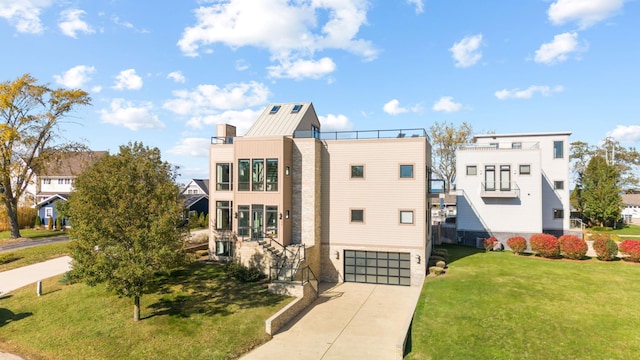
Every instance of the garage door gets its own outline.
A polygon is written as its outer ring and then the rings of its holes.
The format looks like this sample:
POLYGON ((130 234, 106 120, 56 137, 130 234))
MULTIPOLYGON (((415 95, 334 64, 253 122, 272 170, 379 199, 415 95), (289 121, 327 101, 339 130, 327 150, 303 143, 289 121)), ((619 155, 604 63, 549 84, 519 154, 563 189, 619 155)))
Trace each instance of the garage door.
POLYGON ((354 282, 399 285, 410 285, 411 281, 410 276, 410 253, 345 250, 344 254, 345 270, 344 268, 345 282, 354 282))

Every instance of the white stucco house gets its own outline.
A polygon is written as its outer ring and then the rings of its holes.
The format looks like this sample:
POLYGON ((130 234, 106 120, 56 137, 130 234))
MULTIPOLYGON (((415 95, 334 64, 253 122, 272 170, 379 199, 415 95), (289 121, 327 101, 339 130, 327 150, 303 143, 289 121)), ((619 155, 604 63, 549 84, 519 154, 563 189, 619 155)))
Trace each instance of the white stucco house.
POLYGON ((569 162, 569 140, 570 132, 551 132, 545 133, 491 134, 473 136, 472 143, 460 147, 456 153, 456 163, 457 215, 456 226, 458 242, 463 244, 482 247, 481 240, 490 236, 497 237, 506 247, 506 241, 509 237, 518 235, 527 238, 536 233, 549 233, 558 236, 569 231, 570 223, 569 162))

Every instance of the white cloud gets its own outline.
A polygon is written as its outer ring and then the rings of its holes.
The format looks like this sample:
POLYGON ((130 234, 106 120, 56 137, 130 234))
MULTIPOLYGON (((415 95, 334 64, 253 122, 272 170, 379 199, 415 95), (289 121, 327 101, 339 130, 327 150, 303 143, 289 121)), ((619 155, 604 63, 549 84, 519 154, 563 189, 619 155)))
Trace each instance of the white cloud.
POLYGON ((208 138, 187 137, 181 139, 178 143, 168 150, 168 153, 176 155, 180 155, 196 157, 209 157, 209 147, 212 139, 208 138))
POLYGON ((513 89, 509 90, 505 89, 495 92, 494 94, 498 99, 502 100, 514 98, 515 99, 530 99, 535 93, 539 93, 544 96, 549 96, 555 92, 561 92, 565 89, 561 86, 556 86, 554 87, 546 86, 533 85, 523 90, 517 89, 513 89))
POLYGON ((540 63, 544 63, 548 65, 552 65, 567 60, 569 54, 575 52, 581 52, 586 51, 587 45, 580 46, 578 39, 578 33, 574 32, 561 34, 555 35, 552 42, 542 44, 540 48, 535 53, 534 61, 540 63))
POLYGON ((325 57, 317 61, 309 60, 298 60, 293 62, 285 61, 282 62, 278 65, 268 67, 270 77, 277 78, 290 78, 299 80, 305 78, 317 79, 333 72, 336 68, 336 64, 329 57, 325 57))
POLYGON ((249 69, 250 65, 244 59, 240 59, 235 62, 235 69, 239 71, 245 71, 245 70, 249 69))
POLYGON ((92 87, 91 90, 92 93, 100 93, 102 90, 102 86, 97 85, 97 86, 92 87))
POLYGON ((178 83, 184 83, 186 82, 186 78, 184 76, 181 71, 175 71, 173 72, 172 72, 167 75, 167 78, 171 79, 178 83))
POLYGON ((607 137, 612 137, 621 142, 633 143, 634 142, 640 142, 640 125, 632 125, 628 126, 622 125, 617 125, 615 129, 607 133, 607 137))
POLYGON ((82 10, 78 9, 68 9, 61 12, 60 15, 61 19, 58 25, 62 32, 66 35, 73 38, 77 38, 77 33, 82 32, 86 34, 90 34, 95 32, 86 22, 80 19, 81 16, 86 14, 86 12, 82 10))
POLYGON ((174 98, 165 102, 162 107, 179 115, 188 116, 187 126, 194 128, 201 128, 205 125, 210 125, 220 123, 227 123, 237 126, 239 134, 247 130, 261 112, 247 109, 256 106, 263 105, 267 102, 269 94, 269 88, 263 84, 255 82, 241 83, 229 84, 222 88, 215 85, 203 84, 190 91, 184 90, 173 91, 174 98))
POLYGON ((384 112, 390 115, 397 115, 403 113, 405 113, 409 111, 409 109, 401 107, 398 100, 394 99, 384 104, 383 109, 384 112))
POLYGON ((149 31, 145 29, 140 29, 136 28, 133 24, 127 21, 124 21, 120 20, 119 16, 115 15, 111 17, 111 19, 114 24, 124 27, 128 29, 131 29, 137 32, 142 33, 149 33, 149 31))
MULTIPOLYGON (((235 49, 245 46, 251 46, 267 49, 271 54, 271 61, 279 65, 284 69, 288 69, 287 64, 294 64, 304 60, 316 63, 313 57, 316 52, 331 49, 337 49, 351 52, 367 60, 372 60, 377 57, 378 51, 371 42, 357 37, 360 28, 366 24, 366 18, 369 2, 361 0, 284 1, 276 0, 247 1, 242 0, 230 0, 213 4, 207 7, 203 6, 195 10, 196 24, 185 29, 177 45, 186 56, 197 56, 201 53, 210 50, 210 46, 219 43, 235 49)), ((322 72, 310 71, 311 76, 318 76, 322 72)), ((299 72, 299 76, 304 76, 305 72, 299 72)))
POLYGON ((14 26, 19 33, 29 33, 38 34, 43 32, 44 28, 40 19, 40 14, 42 10, 52 5, 52 0, 2 0, 0 3, 0 18, 4 18, 8 21, 10 25, 14 26))
POLYGON ((123 126, 131 130, 136 131, 140 129, 160 129, 166 126, 158 119, 157 115, 152 114, 153 107, 151 103, 142 103, 137 106, 120 98, 112 99, 109 109, 103 109, 99 111, 102 122, 119 126, 123 126))
POLYGON ((84 84, 90 81, 91 79, 90 75, 96 70, 93 66, 79 65, 68 70, 61 75, 55 75, 53 76, 56 82, 68 88, 82 88, 84 84))
POLYGON ((453 101, 453 97, 447 96, 442 96, 433 106, 433 110, 435 111, 448 112, 446 113, 456 112, 462 109, 462 105, 461 103, 457 103, 453 101))
POLYGON ((423 0, 406 0, 407 2, 408 3, 415 6, 416 15, 424 12, 424 7, 423 0))
POLYGON ((127 89, 128 90, 139 90, 143 85, 143 81, 141 77, 136 74, 135 69, 128 69, 120 72, 116 77, 116 81, 113 87, 114 89, 121 90, 127 89))
POLYGON ((603 20, 613 16, 621 10, 623 6, 624 0, 557 0, 550 5, 547 12, 549 20, 556 25, 562 25, 568 22, 574 21, 579 25, 580 29, 585 29, 603 20))
POLYGON ((482 45, 482 41, 483 37, 482 34, 477 34, 472 36, 468 36, 457 42, 448 50, 452 52, 453 59, 455 60, 455 66, 465 68, 475 65, 481 58, 482 54, 479 50, 482 45))
POLYGON ((345 115, 337 115, 329 114, 326 116, 318 116, 321 126, 321 132, 342 131, 347 131, 352 129, 353 125, 345 115))

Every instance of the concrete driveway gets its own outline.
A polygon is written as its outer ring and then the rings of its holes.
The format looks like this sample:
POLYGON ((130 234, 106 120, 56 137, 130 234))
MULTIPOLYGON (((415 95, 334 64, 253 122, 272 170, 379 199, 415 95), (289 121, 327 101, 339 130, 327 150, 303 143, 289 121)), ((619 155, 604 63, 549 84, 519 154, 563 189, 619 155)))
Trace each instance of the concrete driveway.
POLYGON ((411 320, 421 291, 421 287, 412 287, 350 283, 342 283, 337 285, 321 284, 321 293, 318 299, 277 334, 269 342, 254 350, 241 359, 247 360, 260 359, 307 359, 311 360, 346 359, 365 359, 369 360, 382 359, 402 359, 402 344, 409 324, 411 320))
POLYGON ((71 257, 67 256, 62 257, 35 264, 18 268, 16 269, 0 272, 0 294, 3 294, 44 279, 64 273, 71 269, 71 257))

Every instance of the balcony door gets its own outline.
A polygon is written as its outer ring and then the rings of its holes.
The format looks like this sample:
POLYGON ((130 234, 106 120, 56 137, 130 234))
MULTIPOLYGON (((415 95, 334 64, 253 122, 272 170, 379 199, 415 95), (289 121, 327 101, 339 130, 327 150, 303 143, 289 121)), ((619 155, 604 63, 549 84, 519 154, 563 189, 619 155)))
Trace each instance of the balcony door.
POLYGON ((251 207, 251 227, 252 239, 256 240, 263 237, 264 229, 264 206, 261 204, 253 204, 251 207))
POLYGON ((500 168, 500 190, 503 191, 509 191, 511 190, 510 171, 510 165, 501 165, 500 168))
POLYGON ((496 183, 495 185, 496 180, 495 167, 494 165, 489 165, 485 166, 485 191, 495 191, 496 189, 496 183))

